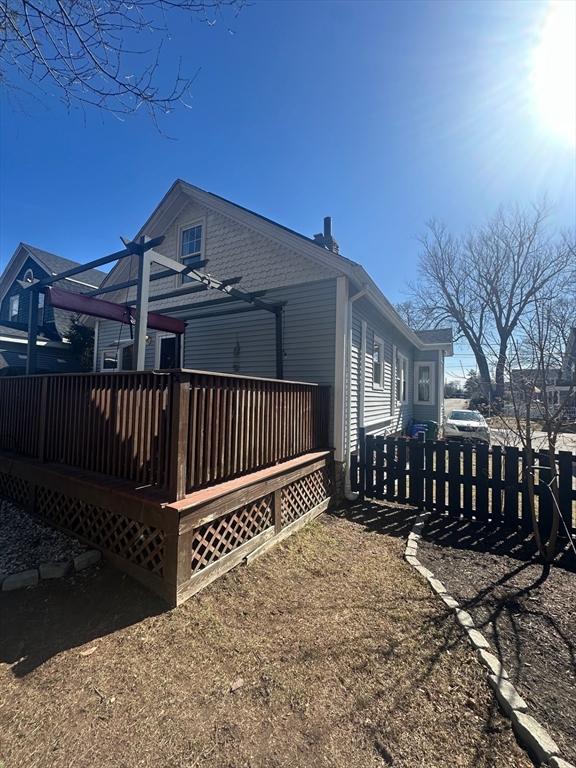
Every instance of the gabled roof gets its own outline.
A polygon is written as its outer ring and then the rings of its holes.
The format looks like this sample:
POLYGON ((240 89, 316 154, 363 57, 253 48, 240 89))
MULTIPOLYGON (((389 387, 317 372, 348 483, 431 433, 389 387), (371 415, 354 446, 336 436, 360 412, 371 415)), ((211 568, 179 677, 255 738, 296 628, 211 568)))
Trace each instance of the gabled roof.
MULTIPOLYGON (((25 243, 21 243, 21 247, 25 248, 50 274, 54 275, 69 269, 79 266, 81 263, 60 256, 31 245, 25 243)), ((78 275, 78 282, 84 283, 96 288, 100 286, 107 273, 101 271, 96 269, 91 269, 78 275)))
MULTIPOLYGON (((342 275, 347 276, 353 283, 402 334, 419 349, 444 349, 448 354, 452 354, 452 338, 448 341, 429 341, 420 336, 406 324, 375 282, 361 264, 329 250, 315 240, 227 199, 177 178, 134 238, 151 234, 151 229, 156 226, 164 232, 183 207, 178 208, 178 199, 180 195, 194 199, 199 203, 260 232, 261 234, 278 241, 342 275)), ((105 284, 113 284, 115 279, 121 280, 120 276, 128 268, 118 262, 105 279, 105 284)))

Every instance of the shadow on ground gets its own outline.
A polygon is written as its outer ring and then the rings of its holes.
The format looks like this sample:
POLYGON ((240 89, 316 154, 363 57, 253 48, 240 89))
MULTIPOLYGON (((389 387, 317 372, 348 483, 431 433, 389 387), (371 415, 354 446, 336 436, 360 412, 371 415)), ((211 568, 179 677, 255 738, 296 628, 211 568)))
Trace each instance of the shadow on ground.
POLYGON ((397 505, 390 505, 384 502, 365 500, 367 501, 350 503, 330 512, 332 516, 346 519, 363 526, 365 530, 399 538, 406 539, 419 513, 415 508, 397 505))
MULTIPOLYGON (((537 558, 537 552, 532 533, 474 521, 436 515, 429 518, 425 530, 425 538, 437 545, 462 550, 469 550, 480 553, 489 553, 495 555, 504 555, 523 562, 534 562, 537 558)), ((576 557, 565 538, 559 541, 559 552, 554 563, 554 566, 576 571, 576 557)))
POLYGON ((0 663, 11 665, 13 674, 18 678, 27 675, 49 659, 66 650, 77 647, 158 614, 166 610, 166 604, 128 577, 105 565, 98 569, 85 572, 73 578, 41 583, 37 588, 0 593, 0 663))

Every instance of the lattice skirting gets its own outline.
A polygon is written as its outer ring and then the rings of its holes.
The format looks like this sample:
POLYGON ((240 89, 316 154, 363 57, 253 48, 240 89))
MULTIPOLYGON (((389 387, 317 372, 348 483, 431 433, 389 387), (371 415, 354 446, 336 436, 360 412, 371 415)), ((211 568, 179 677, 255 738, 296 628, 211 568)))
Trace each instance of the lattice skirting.
POLYGON ((93 505, 55 490, 39 486, 36 490, 36 513, 45 520, 71 532, 100 548, 160 576, 163 576, 164 558, 164 532, 157 528, 148 526, 105 508, 93 505))
POLYGON ((69 532, 104 552, 114 566, 126 571, 163 597, 171 606, 180 603, 237 564, 248 561, 291 533, 326 508, 333 492, 331 456, 315 457, 251 484, 247 483, 234 491, 213 496, 211 501, 182 510, 175 506, 149 502, 145 505, 140 498, 116 490, 103 477, 101 484, 95 476, 88 478, 65 474, 65 469, 30 463, 26 460, 12 461, 0 455, 0 497, 11 499, 51 525, 69 532))
POLYGON ((328 468, 324 467, 305 476, 291 484, 281 489, 281 512, 282 526, 287 525, 299 518, 331 495, 331 480, 328 468))
POLYGON ((209 565, 255 537, 273 525, 273 498, 270 494, 196 529, 193 536, 191 550, 191 569, 193 573, 209 565))
POLYGON ((270 493, 204 524, 193 530, 190 551, 190 572, 192 579, 209 566, 214 566, 220 559, 225 560, 240 548, 249 551, 251 541, 261 538, 261 534, 278 535, 284 528, 297 520, 329 499, 332 492, 332 476, 328 466, 323 466, 277 489, 276 493, 270 493))
POLYGON ((28 507, 31 500, 31 486, 26 480, 16 475, 6 472, 0 472, 0 496, 24 507, 28 507))

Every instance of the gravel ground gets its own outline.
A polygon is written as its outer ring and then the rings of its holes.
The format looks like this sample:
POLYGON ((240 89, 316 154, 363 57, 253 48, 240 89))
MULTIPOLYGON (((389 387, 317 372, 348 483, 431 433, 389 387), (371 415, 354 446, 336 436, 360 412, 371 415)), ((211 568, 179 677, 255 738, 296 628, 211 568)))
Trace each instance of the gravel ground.
POLYGON ((37 567, 42 563, 55 562, 71 559, 90 548, 75 539, 59 531, 44 525, 29 515, 20 507, 6 500, 0 500, 0 579, 14 573, 37 567))
POLYGON ((424 538, 419 542, 418 557, 445 585, 448 592, 471 614, 501 660, 521 695, 528 703, 531 712, 549 731, 560 747, 563 757, 576 764, 576 562, 567 549, 547 578, 542 582, 542 567, 534 561, 535 551, 530 537, 525 539, 511 531, 498 531, 479 524, 444 518, 432 518, 424 529, 424 538))

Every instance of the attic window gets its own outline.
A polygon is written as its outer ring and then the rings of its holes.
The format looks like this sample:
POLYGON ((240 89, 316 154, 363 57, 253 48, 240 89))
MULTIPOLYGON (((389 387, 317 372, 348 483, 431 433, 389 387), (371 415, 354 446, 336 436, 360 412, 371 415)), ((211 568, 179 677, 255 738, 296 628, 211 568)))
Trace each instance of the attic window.
MULTIPOLYGON (((202 224, 198 224, 182 230, 181 235, 180 255, 182 263, 193 267, 197 262, 202 261, 203 239, 202 224)), ((183 276, 183 282, 190 282, 191 278, 183 276)))
POLYGON ((34 275, 32 269, 28 269, 25 273, 23 279, 24 283, 29 283, 31 284, 34 280, 34 275))

